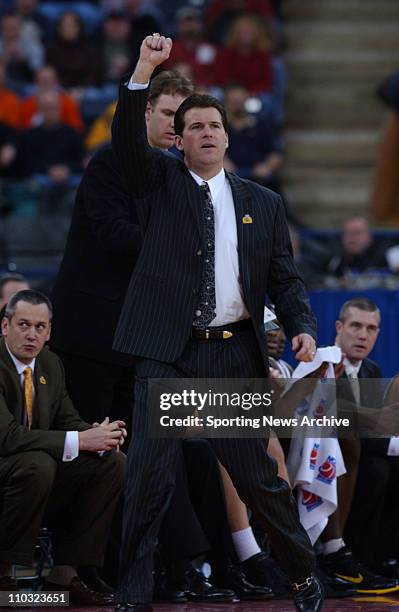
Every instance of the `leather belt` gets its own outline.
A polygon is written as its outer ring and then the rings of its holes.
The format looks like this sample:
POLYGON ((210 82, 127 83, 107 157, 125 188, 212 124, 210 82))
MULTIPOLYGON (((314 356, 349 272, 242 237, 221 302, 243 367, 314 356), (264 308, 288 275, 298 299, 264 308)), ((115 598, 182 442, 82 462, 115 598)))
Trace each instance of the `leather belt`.
POLYGON ((233 337, 237 332, 252 328, 251 319, 243 319, 234 323, 233 323, 215 327, 209 327, 205 329, 199 329, 195 327, 192 327, 191 332, 191 338, 198 340, 227 340, 233 337))

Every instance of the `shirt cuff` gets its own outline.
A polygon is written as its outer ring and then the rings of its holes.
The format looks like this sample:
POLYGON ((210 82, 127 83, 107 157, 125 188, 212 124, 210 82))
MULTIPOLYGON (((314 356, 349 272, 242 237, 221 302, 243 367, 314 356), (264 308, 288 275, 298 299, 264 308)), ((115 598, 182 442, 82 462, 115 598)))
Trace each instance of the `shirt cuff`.
POLYGON ((398 456, 399 454, 399 437, 397 436, 395 437, 391 437, 390 440, 387 453, 388 456, 398 456))
POLYGON ((129 90, 140 90, 148 88, 149 84, 149 82, 148 82, 144 84, 139 83, 135 83, 133 80, 133 75, 128 82, 127 85, 127 86, 129 90))
POLYGON ((66 435, 63 454, 62 461, 65 462, 73 461, 79 454, 79 437, 77 431, 67 431, 66 435))

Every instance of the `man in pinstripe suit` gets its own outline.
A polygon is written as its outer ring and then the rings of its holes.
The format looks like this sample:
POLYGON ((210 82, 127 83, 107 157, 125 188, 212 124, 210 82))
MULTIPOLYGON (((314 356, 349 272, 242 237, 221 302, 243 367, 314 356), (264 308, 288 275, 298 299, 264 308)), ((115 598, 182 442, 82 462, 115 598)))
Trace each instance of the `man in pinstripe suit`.
MULTIPOLYGON (((184 153, 184 162, 151 149, 147 141, 144 120, 148 83, 155 68, 169 57, 172 41, 156 34, 144 39, 133 77, 122 87, 113 126, 113 146, 131 194, 136 199, 143 244, 129 287, 114 341, 114 349, 137 356, 137 380, 133 421, 134 438, 129 448, 118 610, 151 611, 153 553, 160 524, 173 490, 176 461, 182 450, 178 440, 148 439, 147 383, 149 378, 206 377, 264 377, 268 371, 266 346, 263 327, 263 312, 266 292, 270 295, 299 360, 311 360, 315 351, 315 321, 310 309, 303 284, 294 266, 286 222, 280 198, 269 190, 223 171, 223 160, 228 141, 225 113, 219 102, 210 96, 190 96, 179 108, 175 117, 176 146, 184 153)), ((267 532, 280 562, 292 581, 297 609, 306 612, 321 610, 323 597, 320 584, 313 575, 314 556, 307 534, 300 525, 295 504, 287 484, 277 477, 275 463, 266 455, 264 441, 243 439, 214 439, 212 443, 219 458, 229 473, 242 499, 253 511, 267 532)))

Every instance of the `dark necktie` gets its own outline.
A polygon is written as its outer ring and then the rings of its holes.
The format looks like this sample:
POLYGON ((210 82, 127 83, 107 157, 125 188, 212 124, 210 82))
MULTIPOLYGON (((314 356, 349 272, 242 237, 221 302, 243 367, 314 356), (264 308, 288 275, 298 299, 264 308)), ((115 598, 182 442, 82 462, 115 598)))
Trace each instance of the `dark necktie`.
POLYGON ((203 182, 200 188, 204 205, 203 211, 204 211, 205 242, 203 251, 204 259, 199 301, 193 325, 201 329, 205 329, 215 317, 216 311, 215 270, 215 225, 213 205, 208 183, 203 182))

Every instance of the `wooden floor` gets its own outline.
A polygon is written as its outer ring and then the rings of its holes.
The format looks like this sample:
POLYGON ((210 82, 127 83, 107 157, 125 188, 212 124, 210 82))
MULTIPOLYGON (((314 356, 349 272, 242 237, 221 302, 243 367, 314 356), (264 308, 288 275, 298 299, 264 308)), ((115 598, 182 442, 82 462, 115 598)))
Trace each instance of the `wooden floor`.
MULTIPOLYGON (((258 602, 224 603, 216 604, 196 604, 192 603, 176 605, 177 604, 154 604, 154 612, 294 612, 295 610, 293 603, 289 601, 276 600, 278 601, 258 602)), ((394 597, 358 597, 351 599, 347 598, 341 599, 327 599, 322 610, 338 612, 359 612, 364 611, 368 612, 399 611, 399 594, 394 597)), ((114 608, 102 607, 81 607, 77 608, 69 607, 67 612, 113 612, 114 608)), ((26 611, 33 612, 38 609, 43 610, 61 610, 64 608, 36 608, 22 608, 26 611)))

